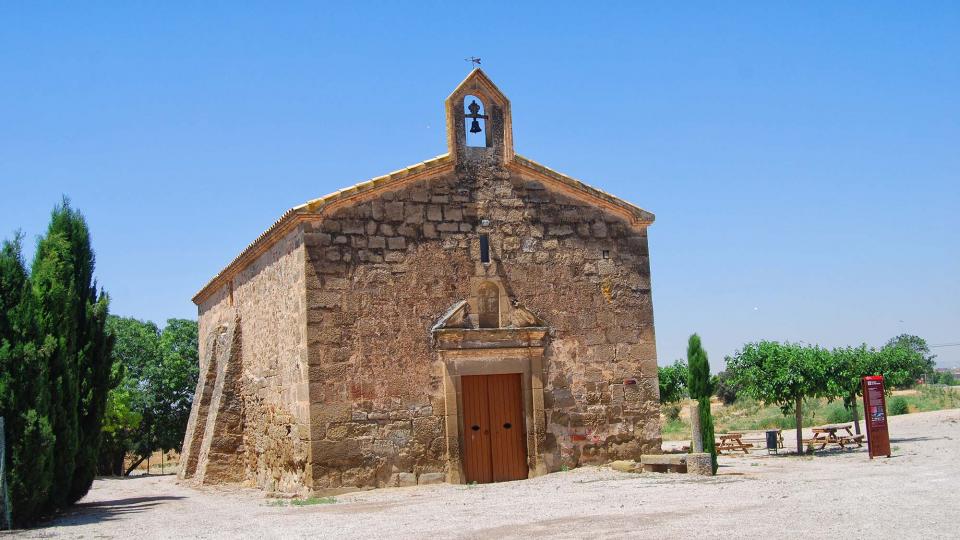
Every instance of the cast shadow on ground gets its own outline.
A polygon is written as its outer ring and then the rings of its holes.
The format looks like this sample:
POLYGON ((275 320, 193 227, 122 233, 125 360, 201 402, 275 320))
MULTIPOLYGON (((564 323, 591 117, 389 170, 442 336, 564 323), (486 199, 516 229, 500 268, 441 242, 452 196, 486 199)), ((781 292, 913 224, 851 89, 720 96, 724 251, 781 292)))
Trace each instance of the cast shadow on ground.
POLYGON ((941 436, 939 437, 918 436, 916 437, 894 438, 889 439, 891 444, 897 443, 918 442, 924 441, 947 440, 953 440, 948 437, 941 436))
POLYGON ((76 503, 52 520, 37 528, 55 526, 60 527, 82 525, 113 520, 127 514, 134 514, 148 510, 166 501, 180 500, 186 498, 178 496, 152 496, 148 497, 135 497, 101 501, 76 503))

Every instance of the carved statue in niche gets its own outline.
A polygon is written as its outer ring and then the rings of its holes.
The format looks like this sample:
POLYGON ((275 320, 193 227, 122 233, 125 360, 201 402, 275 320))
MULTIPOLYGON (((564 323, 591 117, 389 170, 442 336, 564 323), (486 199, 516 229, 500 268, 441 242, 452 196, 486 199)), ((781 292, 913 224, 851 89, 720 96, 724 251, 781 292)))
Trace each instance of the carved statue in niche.
POLYGON ((499 289, 494 283, 485 283, 479 288, 478 295, 479 327, 484 328, 496 328, 500 326, 499 322, 499 289))

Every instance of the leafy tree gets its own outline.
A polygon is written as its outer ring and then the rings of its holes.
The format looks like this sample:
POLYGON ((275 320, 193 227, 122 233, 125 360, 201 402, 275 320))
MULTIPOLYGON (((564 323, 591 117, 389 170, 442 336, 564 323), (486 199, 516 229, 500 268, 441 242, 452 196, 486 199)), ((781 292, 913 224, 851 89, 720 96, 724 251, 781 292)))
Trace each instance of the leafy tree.
POLYGON ((111 394, 111 422, 104 429, 109 442, 101 461, 105 469, 116 474, 125 454, 129 452, 138 456, 123 474, 128 474, 157 449, 168 450, 179 448, 185 432, 198 376, 198 350, 197 325, 195 321, 171 318, 162 332, 154 323, 131 318, 111 317, 109 326, 116 340, 113 358, 116 369, 122 373, 120 384, 111 394))
POLYGON ((883 375, 888 387, 909 387, 926 374, 933 370, 935 355, 930 354, 926 341, 920 337, 904 334, 890 339, 880 350, 879 354, 877 374, 883 375))
POLYGON ((661 404, 673 403, 682 400, 686 395, 686 387, 688 376, 688 369, 686 363, 681 360, 675 360, 673 364, 669 366, 658 366, 658 372, 660 399, 661 404))
POLYGON ((710 404, 710 398, 714 390, 711 380, 708 358, 706 353, 702 346, 700 338, 696 333, 689 337, 687 353, 688 373, 688 387, 691 398, 698 400, 698 411, 701 437, 703 442, 704 451, 711 454, 713 474, 715 474, 718 468, 714 428, 710 404))
POLYGON ((179 449, 182 443, 191 409, 194 392, 198 381, 199 365, 198 327, 196 321, 183 319, 168 319, 160 340, 161 362, 159 368, 151 378, 152 386, 155 390, 155 405, 164 412, 163 421, 158 424, 156 432, 157 447, 165 451, 179 449))
POLYGON ((766 341, 746 345, 728 362, 728 368, 734 381, 743 387, 746 393, 763 402, 777 404, 785 415, 794 412, 797 426, 796 437, 798 453, 802 453, 802 403, 805 398, 829 395, 828 380, 830 352, 818 347, 766 341))
POLYGON ((856 433, 860 433, 859 413, 857 408, 858 398, 862 393, 861 379, 865 376, 879 374, 883 371, 878 353, 875 349, 869 348, 865 344, 858 347, 846 347, 833 349, 828 359, 827 380, 827 395, 842 398, 847 409, 851 411, 856 433))
POLYGON ((901 334, 890 339, 883 347, 885 349, 893 347, 903 347, 913 352, 917 355, 915 358, 919 365, 926 365, 930 370, 934 369, 936 355, 931 354, 926 340, 917 336, 908 334, 901 334))
MULTIPOLYGON (((735 384, 727 369, 714 376, 713 383, 715 389, 714 394, 726 405, 731 405, 736 401, 738 393, 743 389, 739 385, 735 384)), ((729 363, 729 356, 727 360, 729 363)))
MULTIPOLYGON (((144 414, 151 406, 146 378, 149 367, 160 363, 159 346, 160 331, 154 323, 112 316, 108 320, 108 328, 115 340, 112 357, 114 374, 119 380, 118 386, 109 393, 108 421, 103 428, 105 443, 101 453, 101 472, 108 474, 123 474, 123 459, 128 452, 140 450, 138 442, 147 438, 141 431, 144 414)), ((144 443, 148 449, 142 452, 149 452, 149 443, 144 443)))
POLYGON ((113 389, 108 396, 106 411, 102 428, 102 439, 99 470, 100 474, 107 475, 120 476, 124 474, 124 459, 128 450, 134 446, 134 435, 141 422, 141 415, 134 408, 134 398, 132 393, 126 386, 113 389))

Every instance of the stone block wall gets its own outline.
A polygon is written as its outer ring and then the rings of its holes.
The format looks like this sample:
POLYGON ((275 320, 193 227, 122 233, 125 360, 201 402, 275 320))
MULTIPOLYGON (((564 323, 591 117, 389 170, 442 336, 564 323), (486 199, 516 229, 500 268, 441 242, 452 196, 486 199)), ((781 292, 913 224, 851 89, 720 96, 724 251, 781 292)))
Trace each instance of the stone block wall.
POLYGON ((442 368, 429 342, 429 328, 452 304, 469 296, 471 276, 479 275, 479 233, 489 234, 492 253, 508 296, 537 315, 555 330, 544 358, 547 441, 545 461, 550 470, 656 452, 660 445, 656 363, 646 230, 557 189, 550 189, 532 174, 480 158, 448 174, 379 193, 374 198, 356 201, 305 228, 307 331, 311 413, 312 476, 315 489, 394 485, 410 478, 443 472, 447 464, 444 446, 442 368))
POLYGON ((203 483, 243 482, 266 490, 290 493, 308 493, 312 484, 306 473, 309 457, 309 404, 306 357, 306 319, 303 235, 302 228, 295 228, 199 306, 199 343, 215 342, 218 334, 236 335, 233 353, 228 355, 233 364, 218 366, 223 375, 217 376, 217 346, 201 347, 200 372, 211 376, 201 378, 184 445, 185 455, 197 462, 194 472, 180 473, 203 483), (228 424, 199 428, 201 416, 213 420, 211 410, 221 402, 230 420, 242 431, 238 441, 225 434, 213 443, 213 448, 231 442, 229 454, 233 460, 228 466, 212 462, 213 456, 190 442, 196 435, 210 437, 211 430, 228 428, 228 424), (209 389, 204 392, 205 378, 209 389))

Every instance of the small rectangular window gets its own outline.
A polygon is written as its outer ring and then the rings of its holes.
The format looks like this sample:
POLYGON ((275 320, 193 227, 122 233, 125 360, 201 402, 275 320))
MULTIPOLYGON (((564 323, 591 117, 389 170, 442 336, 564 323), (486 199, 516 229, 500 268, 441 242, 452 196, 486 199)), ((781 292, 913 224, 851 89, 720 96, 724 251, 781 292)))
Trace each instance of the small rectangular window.
POLYGON ((609 250, 603 250, 602 253, 602 258, 604 259, 608 259, 610 258, 610 254, 609 250))
POLYGON ((480 234, 480 257, 482 263, 490 263, 489 248, 489 239, 487 234, 480 234))

